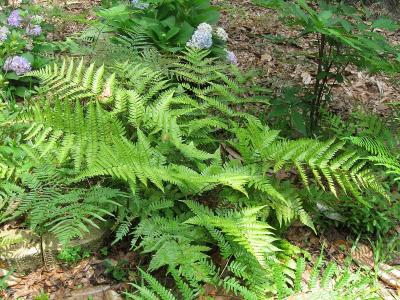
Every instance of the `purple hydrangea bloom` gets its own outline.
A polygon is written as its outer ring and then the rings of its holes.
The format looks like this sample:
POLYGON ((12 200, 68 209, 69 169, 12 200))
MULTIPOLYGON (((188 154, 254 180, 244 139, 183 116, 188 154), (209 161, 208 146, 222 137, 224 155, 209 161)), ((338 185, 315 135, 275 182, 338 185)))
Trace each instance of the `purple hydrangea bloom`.
POLYGON ((41 34, 42 30, 41 26, 39 25, 28 25, 26 29, 26 33, 31 36, 39 36, 41 34))
POLYGON ((27 61, 24 57, 18 56, 14 56, 12 57, 8 57, 5 62, 3 68, 6 71, 13 71, 18 75, 22 75, 30 71, 31 71, 31 65, 28 60, 27 61))
POLYGON ((20 15, 19 10, 13 10, 9 16, 7 21, 10 26, 16 27, 20 27, 21 25, 22 20, 23 20, 21 16, 20 15))
POLYGON ((149 7, 149 3, 144 2, 141 0, 131 0, 131 4, 136 8, 141 9, 147 9, 149 7))
POLYGON ((191 38, 187 43, 186 46, 191 48, 198 49, 207 49, 211 48, 213 42, 212 41, 212 26, 206 23, 201 23, 197 28, 193 34, 191 38))
POLYGON ((232 51, 226 50, 227 56, 226 55, 227 60, 231 62, 232 64, 237 65, 238 63, 237 57, 236 56, 234 52, 232 51))
POLYGON ((4 42, 7 38, 9 33, 9 29, 7 27, 3 26, 4 27, 0 27, 0 42, 4 42))

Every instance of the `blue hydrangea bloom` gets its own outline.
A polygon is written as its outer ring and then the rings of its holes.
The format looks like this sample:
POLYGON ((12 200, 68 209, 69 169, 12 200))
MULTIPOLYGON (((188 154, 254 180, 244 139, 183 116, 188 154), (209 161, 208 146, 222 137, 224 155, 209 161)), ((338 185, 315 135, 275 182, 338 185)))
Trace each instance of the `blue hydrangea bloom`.
POLYGON ((193 34, 190 40, 187 42, 186 46, 191 48, 198 49, 210 49, 213 43, 212 38, 212 26, 206 23, 201 23, 197 28, 193 34))
POLYGON ((232 51, 226 50, 227 54, 227 56, 226 57, 229 62, 235 65, 239 64, 238 63, 238 61, 236 56, 234 52, 232 51))
POLYGON ((41 26, 39 25, 28 25, 26 29, 26 33, 31 36, 39 36, 41 34, 42 30, 41 26))
POLYGON ((9 33, 9 29, 7 27, 3 26, 4 27, 0 27, 0 42, 4 42, 7 38, 9 33))
POLYGON ((131 0, 131 4, 136 8, 141 9, 147 9, 149 7, 149 3, 144 2, 141 0, 131 0))
POLYGON ((12 57, 8 57, 5 62, 3 67, 4 71, 9 71, 7 72, 13 71, 18 75, 22 75, 32 70, 31 65, 28 60, 23 57, 19 56, 14 56, 12 57))
POLYGON ((13 11, 12 11, 7 20, 8 24, 11 26, 16 27, 20 27, 21 25, 22 20, 23 20, 21 16, 20 15, 19 10, 15 10, 13 11))

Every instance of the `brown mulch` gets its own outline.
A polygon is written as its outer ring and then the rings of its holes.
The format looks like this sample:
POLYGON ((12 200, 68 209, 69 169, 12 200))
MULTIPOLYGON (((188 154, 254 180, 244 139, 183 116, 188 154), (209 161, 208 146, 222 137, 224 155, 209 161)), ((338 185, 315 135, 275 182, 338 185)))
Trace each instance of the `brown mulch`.
POLYGON ((71 36, 78 33, 87 28, 89 23, 96 18, 94 9, 93 8, 100 4, 102 0, 34 0, 35 4, 44 5, 45 9, 50 10, 54 8, 59 8, 63 9, 66 13, 64 18, 59 18, 55 17, 48 21, 54 25, 54 32, 51 32, 48 36, 49 40, 54 40, 63 41, 66 37, 71 36), (87 23, 87 24, 80 21, 73 19, 78 17, 82 20, 87 23))
MULTIPOLYGON (((42 293, 48 293, 51 299, 79 299, 78 294, 91 293, 101 293, 103 288, 104 291, 111 290, 121 292, 129 288, 129 284, 121 284, 115 281, 110 274, 107 274, 107 266, 105 262, 107 259, 115 264, 119 261, 126 261, 127 263, 125 267, 130 270, 135 270, 137 265, 137 255, 131 250, 126 253, 121 251, 110 255, 109 257, 100 259, 95 256, 81 261, 72 267, 59 265, 49 270, 44 267, 37 270, 27 275, 16 274, 12 274, 6 294, 0 295, 5 299, 33 299, 38 295, 42 293)), ((129 279, 133 281, 134 277, 129 279)))

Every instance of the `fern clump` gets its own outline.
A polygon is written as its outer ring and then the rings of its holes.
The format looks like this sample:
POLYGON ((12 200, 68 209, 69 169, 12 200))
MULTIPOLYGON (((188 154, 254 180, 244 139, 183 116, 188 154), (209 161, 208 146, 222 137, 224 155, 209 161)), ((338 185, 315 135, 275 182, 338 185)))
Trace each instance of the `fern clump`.
MULTIPOLYGON (((369 206, 362 196, 366 190, 383 195, 387 195, 365 158, 353 148, 348 150, 346 141, 333 139, 326 141, 311 139, 288 140, 243 108, 244 104, 256 103, 266 105, 266 97, 242 88, 244 77, 208 58, 208 51, 188 50, 163 68, 158 68, 144 60, 116 64, 113 69, 70 61, 30 73, 42 81, 35 102, 8 122, 8 127, 18 129, 22 141, 18 146, 22 159, 7 155, 0 156, 4 171, 0 206, 3 222, 20 217, 36 233, 52 232, 65 244, 103 222, 110 222, 115 234, 114 244, 130 236, 132 247, 149 257, 146 272, 140 270, 143 281, 133 285, 139 291, 130 297, 137 299, 195 299, 204 293, 205 284, 247 299, 283 298, 303 289, 299 282, 306 263, 300 260, 297 271, 291 268, 290 258, 280 254, 278 230, 298 219, 315 230, 309 211, 312 190, 325 190, 337 198, 346 195, 361 205, 369 206), (166 270, 174 289, 164 288, 152 275, 160 270, 166 270)), ((320 283, 326 287, 336 269, 330 264, 320 283)), ((320 263, 309 286, 317 287, 320 263)))
POLYGON ((64 176, 57 171, 47 167, 43 167, 30 174, 24 174, 21 178, 21 185, 25 188, 9 195, 9 207, 13 207, 12 211, 5 211, 2 217, 4 221, 22 216, 26 216, 26 222, 30 229, 40 234, 47 232, 54 234, 63 244, 67 244, 72 238, 81 237, 93 227, 100 228, 97 223, 106 221, 105 217, 111 216, 124 201, 127 195, 118 190, 105 187, 95 186, 87 188, 83 187, 74 187, 70 185, 65 181, 64 176))

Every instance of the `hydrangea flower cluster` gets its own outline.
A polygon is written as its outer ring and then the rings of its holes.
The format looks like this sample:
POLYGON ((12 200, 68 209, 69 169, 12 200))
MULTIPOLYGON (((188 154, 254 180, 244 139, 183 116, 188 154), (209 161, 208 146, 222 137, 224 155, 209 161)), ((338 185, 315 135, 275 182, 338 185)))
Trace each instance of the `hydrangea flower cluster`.
POLYGON ((187 43, 186 46, 196 49, 207 49, 211 48, 213 42, 212 39, 212 26, 206 23, 200 23, 191 38, 187 43))
POLYGON ((226 57, 229 62, 235 65, 239 64, 238 63, 238 61, 236 56, 234 52, 232 51, 226 50, 227 55, 226 57))
POLYGON ((144 2, 141 0, 131 0, 131 4, 136 8, 141 9, 147 9, 149 7, 149 3, 144 2))
POLYGON ((220 39, 225 42, 227 41, 229 36, 228 37, 228 33, 221 27, 218 27, 216 30, 216 36, 220 39))
POLYGON ((23 57, 19 56, 15 56, 11 57, 8 57, 5 62, 3 68, 6 71, 13 71, 18 75, 22 75, 30 71, 31 71, 31 65, 28 60, 23 57))
POLYGON ((41 34, 42 30, 41 26, 39 25, 28 25, 26 29, 26 33, 31 36, 39 36, 41 34))
POLYGON ((21 25, 22 20, 23 20, 20 14, 19 10, 16 10, 12 11, 7 20, 8 25, 12 26, 13 27, 20 27, 21 25))
POLYGON ((3 26, 4 27, 0 27, 0 42, 4 42, 7 38, 9 33, 9 29, 7 27, 3 26))

